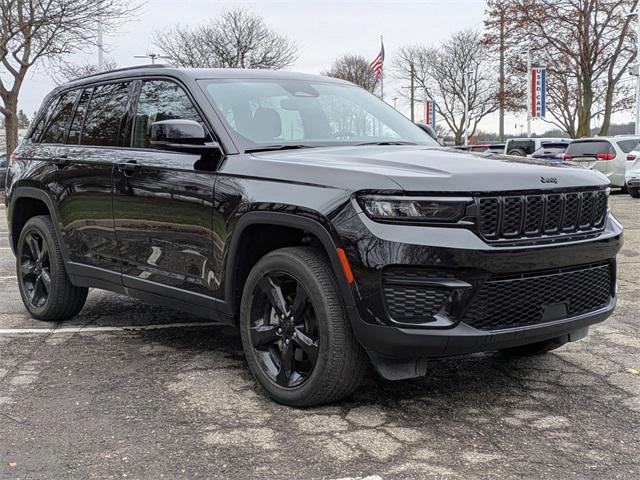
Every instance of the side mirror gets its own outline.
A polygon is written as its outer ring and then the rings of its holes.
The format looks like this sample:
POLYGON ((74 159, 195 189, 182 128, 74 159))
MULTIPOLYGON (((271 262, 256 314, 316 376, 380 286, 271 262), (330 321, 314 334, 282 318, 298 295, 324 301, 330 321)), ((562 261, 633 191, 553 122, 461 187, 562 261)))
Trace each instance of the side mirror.
POLYGON ((415 124, 437 142, 438 142, 438 139, 437 134, 433 128, 429 125, 423 123, 417 122, 415 124))
POLYGON ((206 142, 207 135, 204 129, 199 123, 192 120, 184 119, 172 119, 152 123, 150 135, 150 144, 155 147, 168 150, 183 152, 199 153, 202 154, 216 150, 221 152, 221 146, 216 142, 206 142))

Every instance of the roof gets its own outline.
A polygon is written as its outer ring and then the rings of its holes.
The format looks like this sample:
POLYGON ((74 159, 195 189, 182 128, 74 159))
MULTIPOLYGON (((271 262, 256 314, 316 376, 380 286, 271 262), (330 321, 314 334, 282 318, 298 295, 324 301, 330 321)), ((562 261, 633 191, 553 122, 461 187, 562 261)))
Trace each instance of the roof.
POLYGON ((343 80, 325 76, 293 72, 281 70, 276 71, 257 69, 207 69, 181 68, 159 64, 150 64, 121 68, 94 74, 79 78, 60 86, 60 89, 108 80, 131 77, 158 76, 169 76, 181 79, 195 80, 200 79, 259 79, 282 79, 316 81, 350 84, 351 83, 343 80))

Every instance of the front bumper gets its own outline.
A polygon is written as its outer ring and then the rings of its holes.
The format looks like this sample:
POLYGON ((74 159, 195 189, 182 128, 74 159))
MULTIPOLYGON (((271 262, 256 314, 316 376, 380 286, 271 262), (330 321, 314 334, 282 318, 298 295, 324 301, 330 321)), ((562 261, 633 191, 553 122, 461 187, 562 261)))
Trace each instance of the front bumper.
POLYGON ((373 359, 416 359, 497 350, 528 344, 585 330, 588 326, 606 319, 613 311, 615 304, 615 257, 622 245, 622 226, 609 214, 604 230, 591 237, 543 245, 497 246, 488 244, 469 229, 382 224, 371 220, 362 213, 358 213, 335 225, 343 243, 356 280, 352 290, 355 300, 355 310, 351 316, 353 328, 357 338, 373 359), (597 309, 572 315, 568 309, 557 311, 539 323, 498 329, 475 328, 464 321, 483 285, 493 279, 520 275, 525 277, 533 272, 562 271, 585 265, 608 266, 611 270, 610 296, 597 309), (400 321, 391 314, 384 292, 383 274, 388 268, 409 267, 435 272, 435 280, 449 287, 446 308, 441 309, 427 321, 415 323, 400 321))

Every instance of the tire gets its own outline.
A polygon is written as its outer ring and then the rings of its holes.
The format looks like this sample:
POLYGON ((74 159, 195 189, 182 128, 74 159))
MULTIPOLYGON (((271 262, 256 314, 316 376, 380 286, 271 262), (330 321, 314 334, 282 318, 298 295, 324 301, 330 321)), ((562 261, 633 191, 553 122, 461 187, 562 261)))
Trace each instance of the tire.
POLYGON ((500 350, 500 352, 509 356, 531 356, 540 355, 559 348, 566 344, 568 340, 566 334, 565 336, 553 338, 548 340, 512 348, 500 350))
POLYGON ((621 192, 622 194, 626 194, 629 193, 629 190, 627 185, 625 183, 625 185, 621 187, 621 192))
POLYGON ((527 156, 526 152, 523 150, 518 148, 514 148, 508 152, 508 155, 525 157, 527 156))
POLYGON ((628 191, 631 197, 636 198, 640 198, 640 187, 628 187, 628 191))
POLYGON ((84 305, 89 289, 73 286, 67 275, 58 239, 53 225, 49 216, 42 215, 33 217, 27 221, 20 234, 16 249, 16 268, 20 293, 25 306, 34 319, 46 321, 60 321, 65 320, 79 313, 84 305), (40 260, 35 260, 38 256, 33 250, 42 251, 40 260), (43 295, 35 295, 38 291, 43 295), (34 247, 32 242, 37 243, 34 247))
POLYGON ((249 274, 243 290, 240 314, 240 327, 243 346, 248 365, 255 378, 276 402, 295 407, 307 407, 331 402, 349 395, 357 388, 368 368, 367 356, 355 338, 340 295, 336 279, 328 260, 322 252, 310 247, 291 247, 274 251, 261 258, 249 274), (288 351, 292 352, 291 369, 283 368, 284 359, 288 351), (275 308, 272 299, 282 298, 288 308, 275 308), (288 311, 290 316, 278 315, 278 311, 288 311), (290 294, 295 288, 295 296, 290 294), (278 288, 282 295, 278 297, 278 288))

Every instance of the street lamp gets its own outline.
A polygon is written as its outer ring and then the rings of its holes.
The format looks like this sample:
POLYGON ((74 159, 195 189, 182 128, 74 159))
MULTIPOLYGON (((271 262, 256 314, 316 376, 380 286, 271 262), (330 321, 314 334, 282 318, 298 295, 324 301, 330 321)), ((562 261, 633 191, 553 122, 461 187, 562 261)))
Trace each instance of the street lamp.
POLYGON ((464 126, 464 145, 467 146, 468 144, 468 128, 470 123, 469 120, 469 89, 470 77, 473 72, 471 71, 465 71, 464 74, 465 99, 464 97, 464 120, 463 118, 464 123, 463 128, 464 126))
POLYGON ((636 87, 635 110, 635 134, 640 136, 640 4, 639 2, 637 12, 631 13, 627 16, 632 17, 636 17, 637 23, 637 44, 636 61, 631 70, 632 75, 636 75, 636 87))

